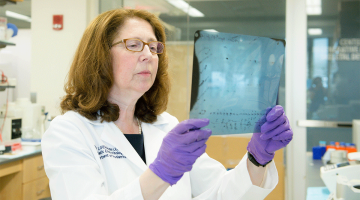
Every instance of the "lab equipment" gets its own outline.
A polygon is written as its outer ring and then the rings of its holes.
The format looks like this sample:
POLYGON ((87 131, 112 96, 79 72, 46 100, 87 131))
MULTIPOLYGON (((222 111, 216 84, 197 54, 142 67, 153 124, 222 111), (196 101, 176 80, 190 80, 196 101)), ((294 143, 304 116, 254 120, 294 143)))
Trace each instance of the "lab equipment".
POLYGON ((2 130, 1 134, 2 138, 2 141, 0 141, 0 155, 4 153, 10 152, 14 152, 22 149, 21 142, 21 135, 22 137, 21 126, 22 120, 21 118, 13 117, 6 117, 5 119, 3 115, 1 118, 0 116, 0 125, 2 126, 2 130))
POLYGON ((31 103, 29 98, 18 98, 16 101, 16 105, 22 109, 23 110, 22 125, 23 138, 26 139, 40 139, 43 133, 42 134, 43 127, 44 122, 42 114, 42 106, 38 104, 31 103))
POLYGON ((8 142, 12 142, 11 141, 16 139, 21 138, 22 133, 21 131, 22 119, 17 117, 9 117, 3 118, 5 117, 0 117, 0 125, 3 125, 2 134, 2 139, 5 144, 8 142))
POLYGON ((4 144, 0 143, 0 155, 4 154, 6 149, 4 144))
POLYGON ((360 120, 356 119, 355 118, 352 122, 352 140, 355 144, 358 152, 359 150, 360 152, 360 120))
POLYGON ((17 26, 11 23, 7 23, 7 40, 11 37, 15 37, 17 35, 18 31, 18 30, 17 26))
POLYGON ((195 36, 193 70, 191 98, 190 118, 206 118, 210 119, 209 127, 213 132, 214 135, 220 135, 244 133, 253 133, 255 128, 259 128, 258 121, 261 117, 265 115, 267 108, 276 105, 281 72, 284 61, 285 41, 262 37, 207 31, 196 31, 195 36))
POLYGON ((322 161, 324 165, 331 164, 330 160, 330 156, 331 152, 336 151, 334 148, 329 148, 325 153, 322 158, 322 161))
POLYGON ((211 129, 199 129, 209 124, 209 119, 190 119, 181 122, 172 129, 164 138, 156 158, 154 162, 148 167, 163 180, 171 185, 175 184, 180 180, 184 173, 190 171, 197 158, 201 156, 205 151, 206 147, 205 143, 211 134, 211 129))
POLYGON ((277 105, 273 108, 268 110, 266 116, 262 117, 259 121, 262 123, 261 128, 261 132, 254 132, 252 137, 247 147, 248 152, 249 152, 255 157, 256 161, 262 165, 266 164, 273 159, 276 151, 284 147, 292 140, 293 134, 292 130, 290 128, 289 122, 283 110, 282 106, 277 105))
POLYGON ((333 163, 339 163, 346 162, 348 160, 347 157, 347 151, 343 150, 336 150, 330 153, 330 162, 333 163))
POLYGON ((355 179, 351 177, 341 176, 343 175, 338 175, 337 178, 336 185, 336 189, 335 194, 336 200, 356 200, 360 199, 360 179, 355 179))
POLYGON ((23 113, 21 108, 17 106, 16 106, 15 102, 8 102, 7 105, 5 103, 3 106, 0 110, 0 117, 4 117, 6 112, 6 116, 9 117, 22 118, 23 113))
MULTIPOLYGON (((6 88, 15 88, 17 84, 17 82, 16 78, 8 78, 7 76, 4 82, 4 77, 2 77, 0 82, 0 86, 5 86, 6 86, 6 88)), ((0 90, 0 91, 4 91, 5 90, 5 87, 4 87, 4 88, 0 90)))
POLYGON ((3 142, 7 144, 12 142, 14 140, 19 138, 20 139, 22 135, 22 130, 21 132, 22 124, 22 110, 18 107, 13 102, 9 102, 7 106, 6 103, 0 110, 0 126, 4 126, 2 128, 2 138, 3 142))
MULTIPOLYGON (((360 181, 360 165, 357 161, 355 162, 345 162, 339 163, 323 166, 320 169, 320 175, 322 180, 329 190, 330 192, 334 193, 336 190, 337 176, 341 175, 352 179, 359 179, 360 181)), ((355 152, 357 153, 350 153, 349 155, 349 159, 358 160, 360 160, 360 156, 359 152, 355 152)))

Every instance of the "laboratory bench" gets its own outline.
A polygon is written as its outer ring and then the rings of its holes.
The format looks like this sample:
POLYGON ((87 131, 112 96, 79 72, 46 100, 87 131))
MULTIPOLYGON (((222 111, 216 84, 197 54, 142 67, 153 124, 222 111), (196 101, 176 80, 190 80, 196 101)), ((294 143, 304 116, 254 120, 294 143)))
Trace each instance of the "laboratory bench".
POLYGON ((306 200, 327 200, 330 193, 328 189, 326 187, 323 181, 320 176, 320 167, 324 166, 322 160, 314 160, 312 154, 312 152, 307 152, 306 155, 306 185, 307 191, 306 200))
POLYGON ((49 181, 45 173, 43 161, 42 154, 41 150, 32 150, 34 151, 29 151, 12 156, 0 155, 0 200, 32 200, 45 199, 50 197, 49 181))
POLYGON ((314 160, 312 157, 312 152, 308 152, 306 153, 307 161, 306 182, 306 188, 311 187, 325 187, 325 185, 320 176, 320 167, 324 166, 322 160, 314 160))

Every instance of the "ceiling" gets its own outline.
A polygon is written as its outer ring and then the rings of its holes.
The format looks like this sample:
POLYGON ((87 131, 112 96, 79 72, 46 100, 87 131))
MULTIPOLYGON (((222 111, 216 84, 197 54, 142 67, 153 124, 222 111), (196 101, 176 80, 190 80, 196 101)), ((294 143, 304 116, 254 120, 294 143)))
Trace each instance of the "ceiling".
MULTIPOLYGON (((285 4, 286 0, 196 0, 186 1, 191 5, 203 13, 206 17, 188 17, 186 13, 169 4, 166 0, 154 0, 150 1, 146 0, 99 0, 101 12, 118 7, 145 9, 157 14, 163 22, 167 25, 168 29, 176 30, 170 38, 177 40, 193 40, 193 34, 196 30, 209 29, 214 29, 218 31, 248 35, 253 35, 277 38, 285 38, 285 4)), ((323 34, 315 37, 332 37, 339 17, 338 9, 340 0, 327 0, 322 6, 322 15, 308 17, 308 28, 323 28, 323 34)), ((0 6, 0 16, 5 17, 5 11, 8 10, 31 17, 31 0, 25 0, 22 2, 17 2, 17 4, 8 4, 4 6, 0 6)), ((8 22, 14 24, 19 28, 31 28, 31 23, 8 17, 8 22)))

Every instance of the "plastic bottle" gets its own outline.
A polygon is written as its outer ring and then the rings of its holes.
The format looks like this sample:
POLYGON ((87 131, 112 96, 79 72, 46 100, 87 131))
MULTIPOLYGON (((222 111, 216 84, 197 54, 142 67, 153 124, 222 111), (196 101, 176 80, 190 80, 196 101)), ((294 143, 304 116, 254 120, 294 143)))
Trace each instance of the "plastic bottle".
POLYGON ((347 144, 346 149, 348 153, 357 152, 357 151, 356 147, 354 143, 345 143, 347 144))
POLYGON ((345 143, 345 150, 347 150, 348 151, 351 147, 351 143, 345 143))
POLYGON ((16 105, 22 108, 23 113, 22 122, 22 138, 27 139, 37 139, 41 138, 41 132, 40 134, 41 128, 41 109, 42 109, 41 105, 31 103, 30 99, 28 98, 18 98, 16 101, 16 105))
POLYGON ((356 144, 355 143, 351 143, 350 143, 352 147, 353 145, 353 148, 357 150, 356 144))
POLYGON ((335 142, 335 150, 339 150, 340 146, 340 143, 339 142, 335 142))
MULTIPOLYGON (((7 117, 22 118, 23 114, 23 113, 22 109, 18 106, 17 107, 15 102, 8 102, 7 115, 7 117)), ((6 110, 6 104, 4 104, 0 111, 0 114, 2 118, 5 114, 6 110)))
POLYGON ((326 146, 326 150, 327 152, 329 148, 330 149, 331 147, 331 149, 335 149, 335 142, 334 141, 330 141, 329 145, 326 146))
MULTIPOLYGON (((346 149, 348 153, 348 154, 353 152, 357 152, 357 151, 356 147, 354 143, 346 143, 346 149)), ((354 161, 352 160, 348 159, 350 160, 348 161, 354 161)))
POLYGON ((346 150, 345 142, 340 142, 340 146, 339 144, 338 150, 346 150))

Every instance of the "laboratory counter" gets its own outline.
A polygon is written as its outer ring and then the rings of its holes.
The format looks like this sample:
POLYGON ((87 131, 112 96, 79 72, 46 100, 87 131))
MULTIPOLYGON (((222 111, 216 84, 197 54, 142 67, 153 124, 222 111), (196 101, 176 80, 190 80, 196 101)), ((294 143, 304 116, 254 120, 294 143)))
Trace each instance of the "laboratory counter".
POLYGON ((306 155, 306 187, 307 191, 306 200, 327 200, 330 193, 328 189, 326 187, 320 175, 320 167, 324 166, 322 160, 315 160, 314 161, 312 152, 307 152, 306 155))
POLYGON ((0 155, 0 168, 1 170, 1 165, 12 162, 19 160, 25 159, 26 158, 35 156, 40 155, 42 154, 41 150, 36 150, 32 151, 29 151, 31 152, 24 153, 18 156, 12 156, 14 157, 4 155, 0 155))
POLYGON ((40 149, 35 150, 18 152, 18 153, 14 155, 0 155, 0 200, 14 200, 16 199, 31 200, 45 199, 50 197, 49 181, 45 173, 44 168, 42 153, 40 149))

